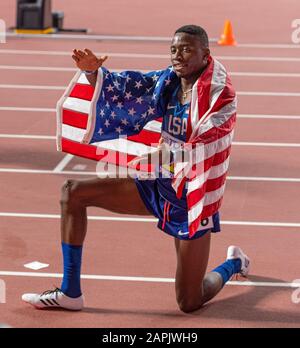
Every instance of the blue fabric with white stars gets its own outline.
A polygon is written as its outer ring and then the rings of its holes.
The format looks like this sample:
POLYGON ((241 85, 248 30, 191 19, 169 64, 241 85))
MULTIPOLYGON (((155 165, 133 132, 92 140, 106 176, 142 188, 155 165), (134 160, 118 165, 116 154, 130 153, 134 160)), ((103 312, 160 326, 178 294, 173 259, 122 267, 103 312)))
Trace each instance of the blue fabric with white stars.
POLYGON ((97 102, 95 131, 90 143, 106 140, 115 139, 123 135, 128 136, 138 134, 149 121, 159 118, 165 114, 168 101, 174 89, 179 85, 180 81, 170 66, 164 70, 153 71, 145 74, 137 71, 124 71, 120 73, 110 72, 106 68, 102 68, 103 76, 103 85, 97 102))

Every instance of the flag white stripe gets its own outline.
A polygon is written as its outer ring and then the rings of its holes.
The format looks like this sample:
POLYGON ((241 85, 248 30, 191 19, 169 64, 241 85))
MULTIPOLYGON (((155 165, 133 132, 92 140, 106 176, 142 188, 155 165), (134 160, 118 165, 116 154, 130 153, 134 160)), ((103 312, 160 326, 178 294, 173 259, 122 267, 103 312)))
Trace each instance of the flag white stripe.
POLYGON ((208 131, 214 127, 220 127, 226 122, 233 116, 236 110, 237 104, 237 99, 235 98, 232 102, 226 105, 221 109, 217 112, 211 114, 209 118, 203 123, 199 129, 198 135, 202 134, 208 131))
POLYGON ((156 147, 151 147, 144 144, 131 141, 125 138, 117 138, 119 139, 115 139, 94 143, 91 145, 98 146, 104 149, 109 150, 118 151, 116 152, 126 153, 130 155, 140 156, 146 154, 144 153, 154 152, 156 149, 156 147))
POLYGON ((208 179, 215 179, 222 176, 223 175, 227 172, 229 165, 229 161, 230 157, 228 157, 224 162, 218 165, 214 166, 211 167, 210 173, 208 179))
POLYGON ((196 148, 192 150, 193 162, 193 164, 198 165, 196 164, 200 163, 216 154, 217 154, 227 149, 231 146, 234 133, 234 131, 232 131, 223 137, 213 142, 207 144, 203 146, 200 146, 203 144, 199 144, 196 148))
MULTIPOLYGON (((218 99, 224 89, 226 82, 226 71, 222 64, 216 60, 215 59, 214 67, 211 84, 210 97, 210 107, 202 117, 200 121, 198 117, 198 120, 191 118, 193 131, 190 140, 193 140, 198 134, 202 125, 203 124, 210 113, 215 103, 218 99), (221 82, 219 84, 217 78, 220 78, 221 82)), ((198 101, 197 104, 198 106, 198 101)))
POLYGON ((66 138, 67 139, 81 143, 83 140, 87 130, 74 127, 64 124, 62 124, 62 137, 66 138))
POLYGON ((146 124, 143 129, 154 132, 158 133, 162 133, 161 132, 162 123, 158 121, 154 121, 156 120, 152 121, 151 121, 146 124))
POLYGON ((212 204, 216 202, 223 196, 225 189, 226 183, 224 183, 220 188, 214 191, 210 192, 209 192, 205 195, 204 202, 204 206, 212 204))
MULTIPOLYGON (((207 159, 211 157, 215 154, 219 153, 225 150, 230 147, 233 139, 234 131, 231 132, 219 139, 211 143, 202 146, 199 143, 200 148, 198 147, 192 151, 193 160, 193 164, 197 165, 202 163, 204 159, 207 159)), ((181 183, 184 178, 180 173, 183 168, 181 163, 177 163, 174 168, 177 178, 173 181, 172 185, 175 191, 177 191, 181 183)), ((191 164, 185 163, 186 166, 191 164)))
POLYGON ((227 76, 226 71, 224 67, 219 61, 215 60, 214 68, 212 78, 211 84, 210 99, 210 105, 213 106, 217 100, 224 89, 224 88, 226 84, 226 78, 227 76))
POLYGON ((188 210, 188 219, 189 225, 195 220, 196 220, 203 210, 203 206, 204 198, 203 198, 192 208, 188 210))
POLYGON ((83 73, 81 73, 79 78, 77 82, 77 83, 86 85, 90 85, 90 84, 85 74, 83 73))
POLYGON ((220 177, 226 173, 228 169, 229 163, 229 156, 224 162, 216 166, 212 166, 211 169, 202 174, 198 176, 194 179, 189 182, 188 183, 188 194, 193 191, 199 189, 204 183, 207 179, 214 179, 220 177))
POLYGON ((191 123, 192 127, 199 122, 199 118, 198 101, 198 80, 197 80, 192 89, 192 96, 190 109, 190 113, 191 123))
POLYGON ((63 104, 63 108, 87 114, 89 114, 91 105, 91 102, 86 100, 71 97, 67 97, 64 103, 63 104))
POLYGON ((203 198, 188 211, 188 218, 189 224, 190 224, 199 217, 203 210, 203 207, 212 204, 216 202, 223 196, 225 188, 225 184, 216 190, 211 192, 207 192, 203 198))

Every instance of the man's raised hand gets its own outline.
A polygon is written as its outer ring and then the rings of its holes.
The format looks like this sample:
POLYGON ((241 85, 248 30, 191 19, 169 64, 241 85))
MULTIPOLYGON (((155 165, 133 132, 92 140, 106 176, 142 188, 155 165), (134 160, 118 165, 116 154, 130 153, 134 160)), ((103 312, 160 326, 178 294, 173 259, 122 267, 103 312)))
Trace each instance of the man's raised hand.
POLYGON ((74 48, 72 57, 75 62, 77 67, 81 70, 90 71, 95 71, 99 69, 102 65, 104 61, 109 57, 105 56, 102 56, 99 58, 96 57, 91 50, 87 49, 83 49, 85 50, 83 51, 75 49, 74 48))

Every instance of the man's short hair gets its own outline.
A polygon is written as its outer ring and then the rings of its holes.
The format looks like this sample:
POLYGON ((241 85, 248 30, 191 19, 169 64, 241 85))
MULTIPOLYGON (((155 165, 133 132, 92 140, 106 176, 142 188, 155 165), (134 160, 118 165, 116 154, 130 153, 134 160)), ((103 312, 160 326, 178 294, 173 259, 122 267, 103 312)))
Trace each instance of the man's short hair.
POLYGON ((195 25, 184 25, 176 30, 174 35, 178 33, 186 33, 197 37, 200 41, 202 45, 206 48, 210 47, 209 46, 209 43, 208 36, 206 32, 202 27, 195 25))

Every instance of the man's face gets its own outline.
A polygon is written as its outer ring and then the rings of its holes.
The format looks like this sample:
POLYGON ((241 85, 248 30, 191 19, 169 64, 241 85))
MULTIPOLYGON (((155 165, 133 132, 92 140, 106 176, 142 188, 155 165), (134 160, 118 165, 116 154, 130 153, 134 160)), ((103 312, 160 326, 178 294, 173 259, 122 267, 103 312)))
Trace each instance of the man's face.
POLYGON ((200 41, 196 36, 185 33, 177 33, 173 38, 171 45, 171 61, 175 72, 178 77, 183 78, 188 78, 198 74, 206 67, 207 63, 207 59, 210 53, 209 48, 204 48, 200 41))

